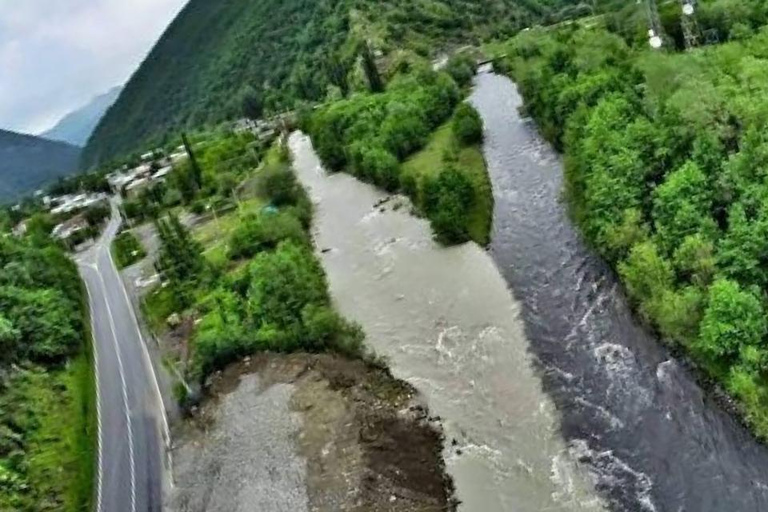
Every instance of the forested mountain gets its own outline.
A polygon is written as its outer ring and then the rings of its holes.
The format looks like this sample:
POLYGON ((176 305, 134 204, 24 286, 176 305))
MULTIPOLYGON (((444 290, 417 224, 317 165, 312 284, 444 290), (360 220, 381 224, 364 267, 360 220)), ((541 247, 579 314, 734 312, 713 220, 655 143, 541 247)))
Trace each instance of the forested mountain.
POLYGON ((59 177, 69 175, 75 172, 78 168, 80 149, 74 146, 61 142, 51 141, 38 137, 0 130, 0 202, 11 200, 35 190, 59 177))
POLYGON ((86 105, 66 115, 51 129, 38 135, 49 140, 59 141, 78 146, 84 146, 93 131, 106 112, 117 99, 123 87, 117 86, 105 93, 95 97, 86 105))
POLYGON ((425 55, 437 54, 444 47, 468 44, 481 37, 509 35, 533 22, 567 16, 577 3, 572 0, 225 0, 215 1, 191 0, 173 22, 126 86, 121 96, 96 129, 83 154, 83 163, 90 166, 162 140, 170 132, 241 116, 243 102, 247 99, 256 113, 263 107, 270 111, 293 106, 297 100, 315 101, 325 98, 331 84, 342 85, 350 69, 354 67, 358 42, 366 40, 385 55, 404 46, 425 55))

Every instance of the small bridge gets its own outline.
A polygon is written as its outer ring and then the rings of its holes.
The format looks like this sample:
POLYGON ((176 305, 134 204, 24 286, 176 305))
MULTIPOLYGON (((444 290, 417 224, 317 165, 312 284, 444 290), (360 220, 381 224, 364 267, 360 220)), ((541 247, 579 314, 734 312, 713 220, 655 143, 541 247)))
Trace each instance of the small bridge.
POLYGON ((483 60, 479 60, 477 61, 477 65, 478 67, 489 64, 493 64, 497 61, 501 59, 507 58, 507 54, 502 54, 489 59, 483 60))

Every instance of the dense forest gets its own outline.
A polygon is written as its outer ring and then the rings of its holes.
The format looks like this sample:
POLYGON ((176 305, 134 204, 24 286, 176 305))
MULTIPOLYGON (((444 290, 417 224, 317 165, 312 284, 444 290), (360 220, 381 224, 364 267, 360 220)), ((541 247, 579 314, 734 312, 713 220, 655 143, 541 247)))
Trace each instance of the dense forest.
POLYGON ((92 367, 89 361, 87 331, 88 324, 83 291, 75 266, 62 249, 52 243, 46 233, 49 229, 41 217, 29 220, 29 234, 22 239, 6 236, 0 237, 0 345, 2 349, 0 360, 0 510, 29 511, 87 510, 91 500, 95 438, 95 403, 92 367))
MULTIPOLYGON (((611 18, 585 29, 575 25, 524 32, 502 48, 510 55, 507 63, 525 99, 525 110, 538 121, 543 134, 565 153, 566 193, 572 212, 589 242, 615 266, 637 311, 668 340, 682 348, 738 400, 747 418, 761 436, 768 436, 768 321, 768 182, 766 176, 768 105, 768 30, 756 26, 767 13, 761 2, 726 1, 707 4, 701 12, 729 12, 719 31, 729 42, 685 52, 656 52, 619 30, 611 18)), ((711 20, 703 15, 701 26, 711 20)))
POLYGON ((462 96, 458 82, 467 87, 475 71, 475 62, 471 56, 461 54, 450 59, 446 66, 447 72, 435 72, 423 59, 403 60, 395 66, 399 71, 382 91, 384 84, 371 85, 371 92, 352 95, 349 99, 339 100, 317 110, 305 124, 320 158, 330 170, 346 170, 360 179, 373 183, 390 192, 402 191, 411 197, 417 208, 429 218, 437 238, 447 244, 464 242, 472 238, 482 244, 487 243, 491 212, 490 203, 490 188, 474 180, 474 175, 485 175, 485 167, 480 156, 479 171, 474 171, 459 159, 462 147, 478 145, 482 140, 482 122, 474 108, 464 103, 456 108, 462 96), (452 116, 452 135, 441 148, 442 154, 430 154, 429 158, 411 172, 404 172, 402 162, 425 146, 434 137, 433 133, 452 116), (478 202, 486 206, 481 214, 489 219, 478 229, 472 229, 472 209, 478 202), (430 172, 429 167, 438 167, 430 172))
POLYGON ((83 154, 84 165, 91 166, 166 140, 186 128, 199 128, 244 115, 258 116, 262 110, 273 112, 293 107, 299 102, 322 101, 338 88, 344 89, 359 67, 358 50, 362 40, 372 43, 378 59, 386 59, 405 47, 427 56, 437 55, 442 49, 478 42, 481 38, 508 36, 536 21, 554 20, 580 12, 572 0, 422 0, 418 1, 394 0, 228 0, 218 1, 192 0, 183 10, 127 84, 121 96, 96 129, 83 154))
POLYGON ((25 195, 29 195, 37 189, 58 178, 70 175, 77 171, 80 153, 79 148, 60 142, 51 141, 38 137, 0 130, 0 203, 13 200, 25 195))

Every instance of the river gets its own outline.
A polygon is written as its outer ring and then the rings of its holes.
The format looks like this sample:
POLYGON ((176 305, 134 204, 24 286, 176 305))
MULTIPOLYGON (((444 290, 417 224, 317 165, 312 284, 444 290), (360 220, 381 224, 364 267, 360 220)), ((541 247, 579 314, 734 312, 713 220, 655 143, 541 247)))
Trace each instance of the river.
POLYGON ((446 249, 433 242, 429 223, 410 214, 408 205, 396 209, 395 200, 377 207, 387 194, 346 174, 325 174, 307 136, 295 133, 290 140, 296 172, 315 202, 314 239, 328 277, 330 290, 336 305, 345 316, 363 325, 369 346, 387 359, 394 375, 413 384, 420 391, 433 414, 441 417, 446 439, 444 457, 465 511, 492 512, 502 511, 535 512, 546 510, 593 511, 601 509, 584 468, 575 463, 559 432, 559 420, 552 401, 542 390, 540 379, 535 375, 529 344, 525 336, 521 310, 489 255, 474 243, 446 249))
POLYGON ((572 456, 589 466, 593 483, 614 510, 687 512, 768 510, 768 452, 699 388, 691 374, 673 359, 663 345, 633 319, 617 281, 605 264, 585 247, 561 204, 562 164, 558 155, 540 138, 532 121, 517 114, 522 100, 511 80, 486 71, 478 75, 471 99, 485 121, 485 154, 494 189, 495 205, 491 255, 521 305, 526 334, 545 389, 558 408, 562 437, 568 442, 572 456))
POLYGON ((344 315, 362 324, 370 346, 387 358, 394 375, 410 382, 422 393, 433 414, 440 416, 446 435, 445 460, 465 512, 598 511, 655 512, 768 511, 768 452, 699 388, 691 374, 672 358, 664 346, 635 321, 610 269, 584 245, 561 205, 562 165, 559 157, 538 135, 532 122, 518 115, 521 99, 511 80, 488 72, 479 74, 470 100, 485 119, 485 151, 495 195, 493 240, 488 253, 474 244, 444 249, 433 242, 428 223, 409 214, 409 207, 395 208, 398 199, 382 204, 386 194, 345 174, 326 175, 306 136, 295 132, 290 140, 296 171, 316 205, 314 236, 335 303, 344 315))

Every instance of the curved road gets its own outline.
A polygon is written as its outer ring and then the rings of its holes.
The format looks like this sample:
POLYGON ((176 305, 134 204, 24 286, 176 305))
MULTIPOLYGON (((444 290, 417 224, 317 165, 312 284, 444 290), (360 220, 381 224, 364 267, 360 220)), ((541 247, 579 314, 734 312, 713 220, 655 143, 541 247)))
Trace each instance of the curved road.
POLYGON ((96 362, 99 438, 96 512, 149 512, 161 510, 162 486, 164 482, 163 441, 167 426, 153 368, 138 325, 135 314, 110 253, 110 246, 122 222, 114 204, 112 217, 103 235, 94 246, 78 256, 77 263, 88 292, 96 362))

